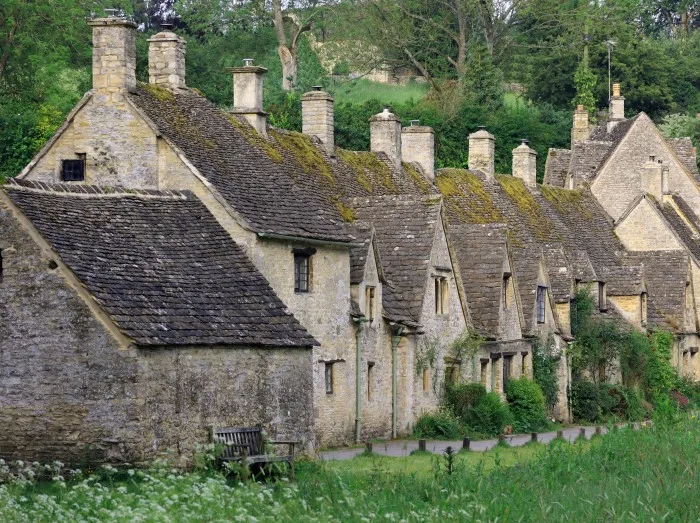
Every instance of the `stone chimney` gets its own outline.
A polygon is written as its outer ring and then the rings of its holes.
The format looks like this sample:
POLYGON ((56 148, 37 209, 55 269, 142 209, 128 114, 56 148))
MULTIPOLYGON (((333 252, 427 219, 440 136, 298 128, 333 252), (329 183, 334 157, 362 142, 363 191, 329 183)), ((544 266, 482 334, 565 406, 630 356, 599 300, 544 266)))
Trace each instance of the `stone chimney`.
POLYGON ((619 122, 625 119, 624 112, 624 102, 625 98, 620 94, 620 84, 616 83, 613 86, 613 93, 609 105, 608 132, 611 132, 619 122))
POLYGON ((148 40, 149 44, 148 64, 149 68, 149 83, 165 87, 171 90, 185 88, 185 55, 186 41, 171 31, 172 24, 163 24, 163 31, 158 33, 148 40))
POLYGON ((641 188, 642 192, 649 194, 661 202, 663 198, 663 165, 659 162, 657 162, 654 156, 650 156, 648 161, 644 165, 641 177, 641 188))
POLYGON ((536 151, 530 148, 527 140, 522 140, 522 144, 513 150, 512 167, 512 175, 523 180, 526 186, 531 187, 536 187, 536 159, 537 155, 536 151))
POLYGON ((589 121, 589 116, 588 112, 583 105, 578 105, 574 113, 573 124, 571 135, 572 146, 574 141, 584 141, 588 140, 591 131, 589 121))
POLYGON ((495 138, 481 125, 476 132, 469 135, 468 139, 469 141, 468 166, 470 170, 479 170, 485 173, 487 181, 494 181, 495 167, 494 169, 495 147, 495 138))
POLYGON ((404 162, 414 162, 419 164, 425 176, 430 180, 434 180, 435 149, 434 132, 432 128, 427 126, 421 126, 419 120, 412 120, 410 126, 402 129, 401 136, 401 153, 404 162))
POLYGON ((116 99, 123 96, 123 91, 134 88, 136 84, 136 51, 135 40, 137 24, 117 15, 108 17, 91 19, 88 23, 92 28, 93 44, 93 89, 97 95, 105 95, 116 99))
POLYGON ((302 97, 302 133, 318 137, 325 145, 329 155, 334 155, 334 99, 329 93, 322 91, 320 86, 314 86, 312 91, 305 93, 302 97))
POLYGON ((373 152, 384 152, 396 166, 400 168, 402 159, 401 132, 401 124, 398 117, 385 108, 382 112, 377 114, 370 118, 370 150, 373 152))
POLYGON ((233 86, 234 106, 231 113, 242 115, 259 134, 266 136, 267 117, 267 113, 263 111, 263 75, 268 71, 265 67, 253 66, 253 59, 244 59, 244 66, 230 69, 233 74, 233 86))

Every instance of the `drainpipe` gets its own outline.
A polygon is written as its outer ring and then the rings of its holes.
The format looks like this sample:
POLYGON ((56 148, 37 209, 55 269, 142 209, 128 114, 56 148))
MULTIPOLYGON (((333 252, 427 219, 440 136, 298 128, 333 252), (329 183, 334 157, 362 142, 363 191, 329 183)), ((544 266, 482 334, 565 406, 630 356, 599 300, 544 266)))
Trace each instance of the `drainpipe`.
POLYGON ((356 443, 360 443, 361 433, 361 401, 362 391, 361 382, 362 360, 362 324, 368 321, 365 317, 354 318, 356 325, 356 407, 355 430, 355 439, 356 443))
POLYGON ((397 326, 391 339, 392 347, 392 438, 397 439, 397 381, 397 348, 401 338, 404 328, 404 326, 397 326))

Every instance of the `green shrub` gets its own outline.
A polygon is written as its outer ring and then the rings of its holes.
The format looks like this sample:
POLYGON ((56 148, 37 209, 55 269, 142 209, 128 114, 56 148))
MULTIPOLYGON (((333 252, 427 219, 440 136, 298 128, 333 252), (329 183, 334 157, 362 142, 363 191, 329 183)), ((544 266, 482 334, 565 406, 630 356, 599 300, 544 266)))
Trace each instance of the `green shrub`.
POLYGON ((547 409, 551 411, 555 406, 558 400, 559 388, 557 373, 560 357, 552 355, 554 342, 550 338, 545 346, 537 342, 533 350, 533 376, 534 380, 541 388, 545 398, 545 405, 547 409))
POLYGON ((444 400, 446 407, 450 408, 455 415, 462 420, 466 419, 468 411, 477 404, 481 397, 487 393, 485 387, 479 383, 460 383, 458 384, 449 384, 446 388, 444 400))
POLYGON ((548 426, 545 409, 545 402, 544 395, 539 385, 533 381, 524 377, 516 380, 510 380, 507 385, 506 392, 506 397, 509 403, 510 410, 513 417, 513 426, 515 431, 520 432, 532 432, 544 429, 548 426))
POLYGON ((598 392, 599 410, 601 418, 606 418, 612 415, 616 416, 623 417, 627 407, 626 403, 623 402, 623 396, 617 386, 607 383, 603 383, 598 386, 599 390, 598 392))
POLYGON ((503 433, 505 426, 512 423, 512 416, 508 405, 502 402, 498 394, 492 392, 484 394, 472 408, 467 411, 465 419, 465 425, 472 433, 485 436, 494 436, 503 433))
POLYGON ((694 379, 688 376, 682 376, 677 379, 674 389, 681 394, 688 398, 690 408, 696 408, 700 407, 700 382, 695 381, 694 379))
POLYGON ((599 388, 596 384, 582 380, 572 382, 571 391, 572 412, 574 419, 584 421, 595 422, 601 415, 600 407, 599 388))
POLYGON ((415 425, 413 432, 414 436, 421 438, 438 438, 457 439, 462 436, 462 432, 460 422, 449 409, 441 408, 434 412, 421 414, 415 425))

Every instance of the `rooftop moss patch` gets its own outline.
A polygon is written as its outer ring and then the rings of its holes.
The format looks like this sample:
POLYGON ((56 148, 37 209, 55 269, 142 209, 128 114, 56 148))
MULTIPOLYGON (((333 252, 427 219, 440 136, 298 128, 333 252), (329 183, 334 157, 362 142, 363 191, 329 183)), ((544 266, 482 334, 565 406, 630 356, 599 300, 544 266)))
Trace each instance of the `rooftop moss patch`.
POLYGON ((588 199, 581 190, 569 190, 548 185, 543 185, 539 187, 543 196, 553 205, 557 212, 562 214, 571 213, 577 213, 586 219, 591 219, 593 215, 588 203, 588 199))
POLYGON ((483 182, 475 175, 466 170, 460 169, 442 169, 436 179, 436 185, 444 197, 449 210, 462 221, 466 223, 482 224, 495 223, 503 223, 507 221, 495 206, 489 193, 484 189, 483 182))
POLYGON ((249 143, 261 150, 274 162, 280 164, 284 162, 284 157, 277 149, 264 138, 258 134, 256 130, 246 122, 244 122, 234 115, 226 113, 223 113, 228 120, 249 143))
POLYGON ((401 162, 404 170, 412 180, 417 187, 425 194, 433 193, 433 187, 429 180, 426 179, 424 175, 417 170, 411 163, 401 162))
POLYGON ((335 148, 339 158, 352 169, 355 174, 355 179, 368 193, 372 193, 378 185, 391 192, 396 192, 396 186, 392 177, 390 168, 378 158, 376 154, 369 152, 357 152, 349 151, 339 148, 335 148))
POLYGON ((537 239, 542 242, 551 241, 560 241, 561 239, 556 233, 555 225, 546 215, 539 204, 535 199, 521 179, 513 176, 505 175, 501 176, 496 176, 497 181, 505 193, 513 202, 521 214, 527 221, 526 225, 534 234, 537 239))
POLYGON ((173 102, 175 101, 174 94, 166 88, 158 85, 146 83, 141 83, 140 86, 149 93, 155 98, 162 102, 166 101, 173 102))
POLYGON ((356 215, 354 210, 346 205, 340 200, 335 200, 335 206, 343 220, 349 223, 353 223, 356 219, 356 215))
POLYGON ((295 161, 306 174, 320 174, 329 181, 332 185, 336 185, 332 170, 321 153, 308 136, 296 132, 271 129, 269 134, 273 137, 280 147, 291 154, 295 161))

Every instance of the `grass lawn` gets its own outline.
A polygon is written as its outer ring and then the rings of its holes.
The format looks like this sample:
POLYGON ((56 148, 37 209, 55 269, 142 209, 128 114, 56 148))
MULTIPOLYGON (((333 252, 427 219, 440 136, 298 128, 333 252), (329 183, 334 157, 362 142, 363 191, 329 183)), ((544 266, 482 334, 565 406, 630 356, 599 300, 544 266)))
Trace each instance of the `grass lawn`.
POLYGON ((349 80, 345 82, 337 82, 331 90, 336 103, 342 103, 346 102, 357 103, 362 103, 368 100, 376 99, 385 104, 389 105, 406 103, 412 99, 418 101, 425 97, 429 89, 429 85, 412 82, 406 85, 385 84, 371 81, 361 78, 354 80, 349 80))
POLYGON ((654 427, 637 431, 622 429, 590 442, 533 445, 522 448, 501 448, 485 453, 462 453, 455 456, 452 473, 447 472, 447 458, 421 454, 400 458, 362 456, 343 462, 299 462, 297 482, 238 483, 215 473, 183 473, 166 468, 143 471, 103 472, 85 479, 21 484, 17 482, 0 486, 0 521, 130 521, 416 521, 695 521, 700 513, 700 424, 693 416, 671 425, 658 422, 654 427))

